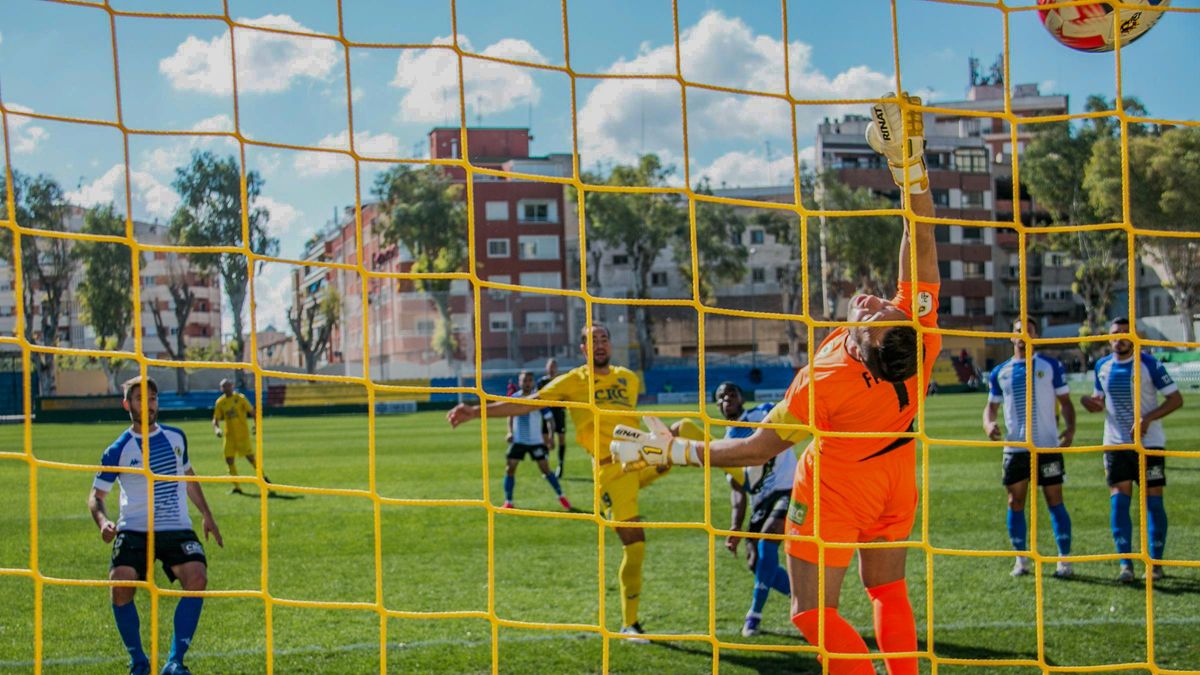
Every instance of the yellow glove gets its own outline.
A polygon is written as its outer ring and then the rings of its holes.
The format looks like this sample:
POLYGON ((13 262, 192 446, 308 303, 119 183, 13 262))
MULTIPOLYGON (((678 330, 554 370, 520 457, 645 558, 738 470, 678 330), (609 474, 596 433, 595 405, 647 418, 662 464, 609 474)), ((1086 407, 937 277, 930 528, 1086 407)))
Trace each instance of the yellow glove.
POLYGON ((645 431, 624 425, 617 425, 613 431, 614 439, 610 444, 610 450, 615 460, 621 463, 623 470, 628 471, 638 470, 647 465, 662 466, 684 465, 703 466, 700 450, 704 443, 673 437, 667 427, 656 417, 646 416, 642 418, 649 431, 645 431))
MULTIPOLYGON (((923 117, 921 111, 902 108, 900 104, 889 101, 872 105, 871 119, 867 129, 866 140, 873 149, 886 157, 895 183, 903 189, 907 173, 910 194, 925 193, 929 188, 928 176, 924 156, 924 140, 923 117)), ((909 105, 920 106, 920 97, 906 95, 902 92, 899 98, 909 105)), ((894 98, 895 94, 888 92, 884 98, 894 98)))

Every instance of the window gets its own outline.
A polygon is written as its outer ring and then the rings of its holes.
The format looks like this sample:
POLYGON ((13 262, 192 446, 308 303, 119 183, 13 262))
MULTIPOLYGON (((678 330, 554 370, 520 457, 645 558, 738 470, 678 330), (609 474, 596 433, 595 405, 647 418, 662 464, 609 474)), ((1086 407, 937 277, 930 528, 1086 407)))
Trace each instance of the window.
POLYGON ((981 240, 983 232, 982 228, 976 227, 962 227, 962 238, 964 241, 971 240, 981 240))
POLYGON ((512 284, 511 275, 491 275, 488 277, 488 281, 495 283, 512 284))
POLYGON ((501 239, 487 239, 488 255, 489 258, 505 258, 510 256, 509 245, 510 247, 510 240, 506 238, 501 239))
POLYGON ((760 229, 750 229, 750 244, 763 244, 765 240, 765 234, 764 230, 760 229))
POLYGON ((752 283, 761 283, 765 282, 766 278, 765 269, 763 268, 752 268, 751 273, 751 279, 752 283))
POLYGON ((518 211, 520 222, 527 223, 546 223, 557 222, 557 204, 551 200, 521 200, 518 204, 518 211))
POLYGON ((963 262, 963 278, 983 278, 984 274, 984 262, 963 262))
POLYGON ((945 260, 941 260, 937 262, 940 276, 944 279, 951 279, 951 272, 950 261, 945 260))
POLYGON ((519 258, 523 260, 559 260, 558 236, 554 235, 540 235, 538 236, 522 236, 518 237, 519 251, 519 258))
POLYGON ((508 220, 509 216, 508 202, 504 201, 488 201, 485 206, 486 220, 491 221, 501 221, 508 220))
POLYGON ((736 246, 742 244, 742 237, 741 232, 735 231, 730 233, 730 243, 736 246))
POLYGON ((984 208, 984 192, 980 191, 962 191, 962 204, 963 208, 984 208))
POLYGON ((417 334, 424 336, 432 335, 434 331, 435 323, 433 319, 422 319, 417 321, 415 326, 417 334))
POLYGON ((530 333, 545 334, 557 332, 559 324, 559 313, 552 311, 533 311, 525 313, 525 322, 524 326, 525 332, 530 333))
POLYGON ((651 272, 651 285, 659 287, 668 286, 668 274, 665 272, 651 272))
POLYGON ((935 206, 949 207, 950 199, 949 191, 942 189, 933 189, 931 192, 932 199, 935 206))
POLYGON ((982 148, 961 148, 954 151, 956 167, 959 171, 974 173, 984 173, 988 172, 988 158, 987 151, 982 148))
POLYGON ((939 243, 949 243, 949 226, 935 226, 935 241, 939 243))
POLYGON ((528 272, 520 274, 519 282, 521 285, 534 287, 555 289, 562 288, 561 274, 558 272, 528 272))
POLYGON ((493 312, 489 314, 489 330, 492 332, 507 332, 511 330, 512 326, 512 321, 511 312, 493 312))
POLYGON ((613 265, 629 265, 629 259, 627 255, 623 254, 614 254, 612 260, 613 265))

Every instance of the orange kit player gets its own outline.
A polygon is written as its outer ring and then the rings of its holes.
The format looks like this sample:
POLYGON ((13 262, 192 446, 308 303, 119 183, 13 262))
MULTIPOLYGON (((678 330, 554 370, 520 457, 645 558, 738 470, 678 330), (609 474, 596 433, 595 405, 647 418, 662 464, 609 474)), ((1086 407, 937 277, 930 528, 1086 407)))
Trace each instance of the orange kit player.
MULTIPOLYGON (((785 398, 769 414, 765 423, 793 425, 789 428, 761 428, 748 438, 719 440, 707 444, 673 437, 657 419, 645 418, 650 432, 618 426, 611 452, 630 469, 646 464, 704 464, 720 467, 758 465, 806 436, 800 425, 823 433, 805 449, 795 476, 787 533, 807 537, 814 536, 814 520, 819 520, 819 539, 825 542, 868 543, 906 540, 912 528, 918 501, 915 440, 909 437, 840 437, 823 435, 829 432, 910 432, 943 340, 936 332, 920 332, 924 375, 918 380, 918 331, 910 326, 870 326, 874 322, 906 322, 915 319, 922 327, 935 328, 940 281, 933 224, 908 222, 900 246, 898 293, 891 299, 859 294, 849 302, 848 320, 866 324, 835 329, 821 344, 812 362, 798 373, 785 398), (814 499, 814 469, 819 455, 819 495, 814 499), (913 282, 910 246, 915 246, 917 281, 913 282)), ((818 606, 819 550, 814 541, 787 541, 792 620, 810 643, 818 644, 819 622, 824 621, 823 651, 828 654, 868 654, 868 648, 856 630, 840 616, 837 609, 844 576, 853 556, 853 548, 824 548, 825 607, 818 606)), ((919 98, 900 96, 901 104, 890 102, 874 105, 867 137, 872 147, 887 157, 895 181, 903 187, 907 171, 910 206, 918 218, 934 215, 925 164, 922 115, 908 106, 920 104, 919 98)), ((883 652, 914 652, 917 648, 915 624, 905 580, 906 547, 858 549, 862 581, 873 604, 876 641, 883 652)), ((830 673, 874 674, 870 660, 830 658, 830 673)), ((917 673, 916 658, 887 658, 890 675, 917 673)))

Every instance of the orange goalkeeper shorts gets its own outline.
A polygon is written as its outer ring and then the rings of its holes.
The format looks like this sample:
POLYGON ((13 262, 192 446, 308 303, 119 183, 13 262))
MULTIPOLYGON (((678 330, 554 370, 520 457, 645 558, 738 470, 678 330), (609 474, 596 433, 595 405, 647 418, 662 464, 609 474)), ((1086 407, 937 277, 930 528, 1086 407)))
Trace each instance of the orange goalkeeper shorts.
MULTIPOLYGON (((856 543, 905 540, 909 535, 914 522, 918 496, 915 478, 915 443, 908 443, 886 454, 859 462, 846 463, 822 456, 820 470, 819 537, 823 542, 856 543)), ((814 449, 811 444, 804 453, 797 471, 787 523, 787 534, 812 537, 814 533, 813 465, 814 449)), ((818 545, 811 541, 792 540, 787 542, 787 553, 793 557, 816 564, 818 560, 818 545)), ((826 566, 845 567, 849 565, 854 553, 853 548, 827 547, 824 559, 826 566)))

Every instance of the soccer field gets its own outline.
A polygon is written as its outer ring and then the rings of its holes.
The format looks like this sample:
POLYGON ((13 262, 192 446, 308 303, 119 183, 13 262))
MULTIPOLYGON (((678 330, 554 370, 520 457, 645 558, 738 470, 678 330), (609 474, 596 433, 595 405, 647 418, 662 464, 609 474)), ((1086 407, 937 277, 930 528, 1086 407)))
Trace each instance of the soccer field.
MULTIPOLYGON (((275 672, 369 673, 379 670, 380 618, 371 609, 293 607, 286 600, 373 604, 379 591, 389 611, 486 613, 489 604, 488 513, 479 506, 381 506, 381 589, 377 589, 373 501, 361 496, 297 495, 265 502, 269 569, 262 569, 261 499, 231 495, 224 484, 206 484, 206 491, 225 538, 225 549, 207 544, 211 591, 267 591, 280 602, 271 607, 275 672)), ((976 659, 1038 659, 1039 650, 1034 577, 1010 578, 1011 559, 932 555, 932 622, 926 604, 929 570, 924 549, 911 551, 909 582, 922 650, 931 645, 937 656, 976 659)), ((494 532, 494 607, 498 618, 515 621, 595 624, 599 613, 598 528, 594 522, 496 513, 494 532)), ((486 618, 388 619, 387 662, 393 672, 488 672, 495 645, 501 673, 585 673, 602 671, 602 639, 593 633, 500 627, 496 645, 486 618)), ((1074 580, 1044 578, 1044 655, 1047 665, 1076 666, 1147 661, 1146 590, 1142 583, 1118 587, 1115 561, 1077 563, 1074 580)), ((452 432, 437 412, 379 418, 377 431, 376 488, 384 498, 478 500, 484 497, 477 423, 452 432)), ((918 516, 915 540, 926 516, 931 545, 947 549, 1007 550, 998 448, 929 447, 929 509, 918 516)), ((264 421, 265 469, 281 484, 354 490, 370 489, 366 416, 271 417, 264 421)), ((709 540, 702 530, 658 529, 649 531, 641 621, 654 634, 706 633, 710 622, 707 585, 709 540)), ((51 578, 104 579, 109 555, 88 515, 85 500, 92 476, 84 472, 42 468, 37 473, 39 570, 51 578)), ((126 659, 113 624, 106 588, 47 585, 44 592, 45 673, 122 673, 126 659)), ((266 670, 264 602, 258 598, 208 598, 188 664, 198 673, 252 673, 266 670)), ((1153 592, 1153 660, 1163 669, 1200 670, 1200 568, 1174 568, 1153 592)), ((745 640, 739 632, 753 582, 742 560, 731 557, 717 537, 715 627, 721 641, 794 646, 803 644, 779 595, 767 602, 763 635, 745 640)), ((1099 454, 1068 454, 1067 502, 1074 524, 1074 554, 1112 553, 1107 496, 1099 454)), ((29 577, 0 575, 0 672, 32 671, 34 581, 29 577)), ((23 461, 0 460, 0 568, 29 566, 30 471, 23 461)), ((1200 460, 1168 461, 1169 558, 1200 560, 1200 460)), ((610 642, 611 672, 712 673, 712 647, 702 640, 635 645, 610 642)), ((642 492, 642 514, 651 521, 704 521, 703 471, 678 468, 642 492)), ((121 429, 120 424, 36 425, 32 431, 38 458, 92 464, 121 429)), ((978 439, 983 395, 941 395, 928 399, 928 430, 933 437, 978 439)), ((720 649, 721 673, 817 672, 821 667, 810 654, 720 649)), ((224 475, 220 446, 206 421, 183 422, 197 473, 224 475)), ((594 509, 589 462, 581 449, 571 446, 564 489, 581 512, 594 509)), ((614 534, 604 535, 604 619, 612 631, 620 627, 616 587, 621 548, 614 534)), ((553 494, 528 461, 519 467, 516 500, 519 507, 559 512, 553 494)), ((1167 419, 1172 449, 1200 450, 1200 409, 1193 405, 1167 419)), ((504 425, 489 424, 488 481, 491 503, 502 502, 504 425)), ((848 576, 841 611, 870 641, 871 611, 857 579, 848 576)), ((711 479, 712 523, 728 525, 728 491, 719 473, 711 479)), ((160 660, 169 645, 174 598, 164 597, 158 607, 160 660)), ((1102 416, 1082 415, 1077 443, 1099 443, 1102 416)), ((1055 551, 1044 505, 1038 518, 1038 549, 1047 555, 1055 551)), ((3 450, 21 448, 21 426, 0 427, 3 450)), ((150 596, 139 591, 143 633, 149 647, 150 596)), ((1023 672, 1034 668, 943 667, 950 671, 1023 672)))

